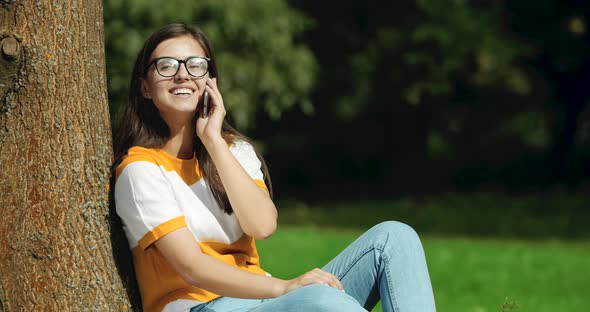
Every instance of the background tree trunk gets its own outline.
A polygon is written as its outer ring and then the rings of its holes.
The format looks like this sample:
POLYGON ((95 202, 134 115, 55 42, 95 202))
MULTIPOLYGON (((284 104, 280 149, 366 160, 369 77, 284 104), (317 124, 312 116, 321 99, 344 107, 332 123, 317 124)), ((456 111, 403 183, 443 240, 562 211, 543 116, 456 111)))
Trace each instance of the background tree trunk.
POLYGON ((112 152, 106 88, 102 8, 101 1, 20 1, 0 0, 0 7, 0 241, 0 311, 50 310, 55 311, 73 310, 122 311, 130 309, 129 298, 114 261, 109 231, 108 187, 112 152))

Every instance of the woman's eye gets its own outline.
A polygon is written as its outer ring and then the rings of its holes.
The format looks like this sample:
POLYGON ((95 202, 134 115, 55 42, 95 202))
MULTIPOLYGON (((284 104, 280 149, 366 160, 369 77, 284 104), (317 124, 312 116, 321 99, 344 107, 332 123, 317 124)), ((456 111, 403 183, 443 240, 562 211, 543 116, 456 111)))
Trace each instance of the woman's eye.
POLYGON ((193 62, 189 63, 189 68, 194 69, 198 69, 203 67, 203 64, 200 62, 193 62))
POLYGON ((172 60, 164 59, 162 59, 157 65, 160 70, 172 69, 176 68, 177 64, 177 63, 172 60))

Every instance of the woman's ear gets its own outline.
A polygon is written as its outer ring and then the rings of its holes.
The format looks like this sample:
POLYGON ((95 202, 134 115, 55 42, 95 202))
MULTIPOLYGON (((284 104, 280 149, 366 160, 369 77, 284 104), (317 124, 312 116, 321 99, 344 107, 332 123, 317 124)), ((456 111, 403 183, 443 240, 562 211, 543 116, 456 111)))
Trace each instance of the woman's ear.
POLYGON ((152 99, 149 88, 145 79, 141 79, 141 92, 143 97, 147 99, 152 99))

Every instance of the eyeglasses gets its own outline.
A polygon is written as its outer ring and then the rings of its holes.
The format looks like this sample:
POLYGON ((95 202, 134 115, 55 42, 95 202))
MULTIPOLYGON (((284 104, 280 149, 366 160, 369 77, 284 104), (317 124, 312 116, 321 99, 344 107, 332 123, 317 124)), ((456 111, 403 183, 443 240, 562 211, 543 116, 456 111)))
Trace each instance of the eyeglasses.
POLYGON ((180 68, 180 64, 183 63, 187 71, 191 76, 196 77, 201 77, 205 75, 208 71, 209 66, 211 61, 209 58, 197 56, 193 56, 183 60, 176 59, 171 57, 160 57, 153 60, 146 66, 146 71, 150 66, 154 64, 157 71, 161 76, 166 77, 171 77, 175 76, 178 72, 180 68))

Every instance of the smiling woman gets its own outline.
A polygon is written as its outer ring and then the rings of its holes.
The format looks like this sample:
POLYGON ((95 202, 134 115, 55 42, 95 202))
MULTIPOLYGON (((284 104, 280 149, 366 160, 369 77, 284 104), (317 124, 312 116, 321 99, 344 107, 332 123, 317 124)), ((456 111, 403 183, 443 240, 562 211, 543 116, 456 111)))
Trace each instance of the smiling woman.
POLYGON ((259 311, 364 311, 373 307, 381 297, 385 311, 434 311, 434 301, 422 246, 415 232, 409 226, 396 222, 384 222, 370 229, 322 269, 315 269, 290 280, 276 279, 261 268, 255 239, 265 239, 273 234, 277 225, 277 211, 272 200, 271 184, 266 166, 249 141, 225 121, 226 113, 222 95, 217 83, 217 67, 208 40, 198 28, 181 24, 173 24, 160 29, 147 40, 136 61, 132 77, 128 104, 116 145, 115 196, 116 210, 121 219, 133 256, 134 266, 145 311, 152 311, 259 311), (210 114, 200 114, 206 93, 210 98, 210 114))
POLYGON ((198 42, 191 37, 186 35, 164 40, 152 53, 152 59, 145 71, 145 77, 141 82, 141 88, 143 97, 152 101, 175 137, 174 133, 181 131, 191 131, 182 136, 188 141, 184 144, 169 144, 163 148, 171 154, 178 156, 192 157, 192 139, 190 133, 194 132, 192 128, 193 123, 186 121, 191 121, 195 114, 199 97, 203 94, 209 77, 205 77, 208 67, 207 54, 198 42), (186 126, 190 127, 178 129, 186 126))

